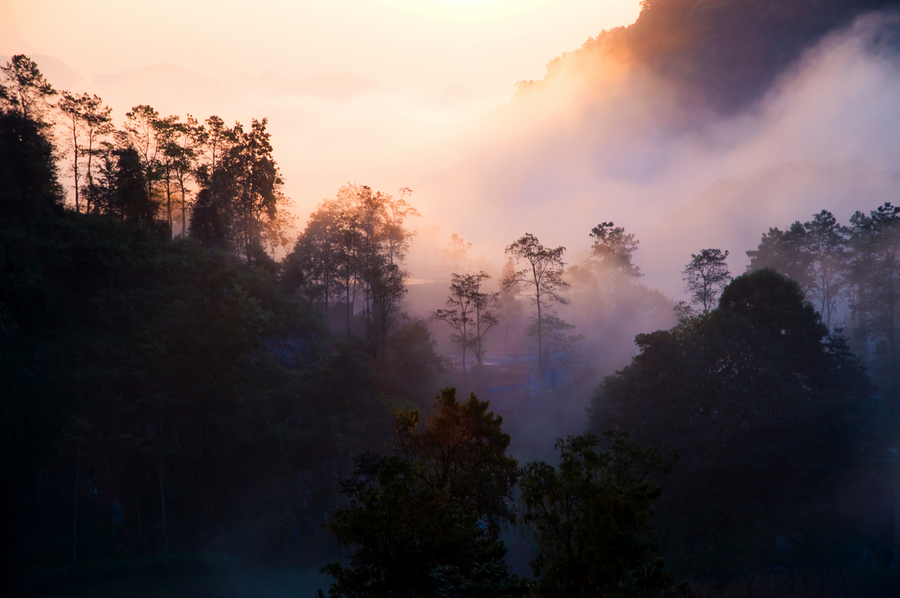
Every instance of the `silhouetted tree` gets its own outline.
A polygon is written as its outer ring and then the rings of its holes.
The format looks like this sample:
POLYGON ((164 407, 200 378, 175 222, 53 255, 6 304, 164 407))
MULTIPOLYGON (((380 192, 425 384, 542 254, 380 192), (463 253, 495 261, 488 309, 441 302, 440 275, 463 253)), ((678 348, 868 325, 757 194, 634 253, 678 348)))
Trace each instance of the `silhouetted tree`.
POLYGON ((685 320, 670 330, 638 335, 635 340, 640 352, 627 367, 604 379, 591 401, 591 430, 614 428, 631 430, 639 442, 676 447, 685 456, 685 465, 670 501, 669 531, 685 542, 719 542, 725 528, 733 530, 732 539, 752 532, 750 525, 818 525, 806 517, 806 506, 837 490, 843 475, 857 467, 861 458, 863 424, 872 388, 863 368, 847 348, 843 338, 830 332, 796 282, 768 268, 739 276, 724 289, 718 308, 698 317, 685 320), (744 512, 744 504, 760 511, 750 520, 738 520, 735 513, 744 512), (715 505, 733 505, 725 510, 715 505))
POLYGON ((52 214, 61 206, 64 195, 62 188, 57 179, 57 169, 53 154, 53 147, 44 134, 45 129, 33 121, 25 118, 14 110, 0 111, 0 219, 5 220, 4 224, 11 225, 52 214))
POLYGON ((128 146, 134 150, 139 159, 139 163, 143 171, 143 177, 146 188, 146 195, 150 200, 154 200, 154 191, 153 187, 159 176, 159 168, 158 155, 161 148, 158 131, 159 112, 148 105, 138 105, 126 113, 126 119, 116 144, 123 148, 128 146))
POLYGON ((831 327, 836 302, 846 285, 844 274, 846 269, 847 251, 846 246, 847 240, 845 231, 830 212, 823 210, 814 216, 812 220, 804 224, 805 236, 804 250, 808 257, 812 276, 811 290, 815 294, 819 310, 823 316, 826 326, 831 327))
POLYGON ((520 589, 514 595, 524 595, 525 588, 501 561, 506 550, 499 536, 502 526, 514 518, 509 503, 518 474, 517 462, 505 454, 510 438, 501 431, 502 419, 487 410, 489 404, 472 397, 464 404, 457 403, 454 389, 445 389, 437 399, 435 413, 420 430, 418 411, 397 414, 394 455, 385 456, 367 452, 354 457, 355 473, 339 483, 340 492, 350 499, 349 504, 333 512, 326 526, 340 544, 354 548, 347 567, 335 562, 322 570, 335 577, 328 596, 388 595, 409 597, 431 595, 444 583, 474 578, 485 564, 498 567, 497 577, 520 589))
POLYGON ((414 232, 405 227, 405 219, 419 214, 404 198, 412 192, 401 188, 399 199, 353 183, 340 188, 336 198, 324 201, 313 214, 299 238, 288 263, 291 276, 302 285, 301 293, 311 297, 318 297, 328 303, 331 298, 343 293, 346 310, 347 335, 351 333, 351 317, 358 294, 362 295, 365 302, 363 313, 372 350, 376 352, 383 350, 387 338, 401 311, 406 273, 402 268, 414 232))
POLYGON ((491 277, 483 271, 477 274, 468 274, 462 275, 453 273, 451 277, 450 294, 446 300, 447 309, 438 309, 432 313, 432 319, 445 322, 456 332, 451 335, 451 340, 462 348, 463 373, 466 371, 466 351, 471 348, 480 366, 483 362, 483 340, 485 335, 499 323, 499 318, 495 312, 500 293, 488 293, 481 290, 482 283, 491 277))
POLYGON ((677 458, 664 459, 655 448, 646 449, 629 438, 628 433, 609 431, 604 433, 609 449, 599 450, 600 439, 592 434, 570 437, 555 444, 561 455, 558 469, 544 462, 529 463, 524 469, 521 485, 521 498, 524 508, 522 522, 533 531, 538 554, 531 564, 538 581, 537 588, 540 595, 549 598, 620 596, 691 596, 686 584, 677 584, 661 558, 652 556, 656 548, 651 521, 653 503, 661 496, 661 489, 649 480, 652 474, 670 472, 677 458))
POLYGON ((25 120, 34 122, 40 129, 50 125, 45 118, 50 108, 49 98, 58 94, 39 70, 37 64, 25 55, 18 54, 13 56, 5 66, 0 67, 0 71, 3 75, 3 80, 0 84, 0 103, 4 108, 18 115, 25 120))
POLYGON ((206 245, 222 248, 241 256, 249 266, 266 260, 266 251, 288 243, 287 230, 293 218, 286 210, 290 202, 282 193, 283 180, 273 157, 269 134, 266 129, 267 119, 253 120, 250 131, 245 131, 238 122, 232 130, 227 130, 219 117, 210 117, 207 122, 208 128, 203 136, 206 148, 206 163, 200 167, 198 175, 201 185, 194 210, 190 234, 206 245))
POLYGON ((544 326, 544 315, 548 307, 555 303, 564 304, 568 301, 560 294, 569 284, 562 279, 564 264, 562 257, 565 247, 545 248, 530 232, 506 248, 506 252, 517 263, 523 261, 527 264, 525 268, 508 273, 501 281, 501 286, 506 292, 520 284, 531 287, 533 291, 532 302, 536 307, 536 333, 540 384, 543 389, 543 378, 548 364, 544 361, 543 341, 545 333, 544 326))
POLYGON ((887 391, 894 400, 900 399, 900 208, 886 203, 867 215, 858 211, 851 217, 850 226, 851 243, 853 250, 850 276, 855 288, 854 298, 851 307, 867 338, 873 339, 876 345, 874 365, 880 377, 886 381, 887 391))
POLYGON ((731 278, 725 262, 729 252, 718 249, 704 249, 698 254, 692 254, 692 259, 685 267, 682 274, 693 304, 700 306, 703 314, 707 314, 714 306, 722 289, 727 285, 731 278))
POLYGON ((91 210, 92 197, 97 193, 94 184, 95 159, 102 141, 114 131, 110 108, 102 105, 101 97, 84 93, 79 96, 64 90, 57 106, 62 114, 63 125, 66 130, 65 144, 71 156, 74 182, 73 188, 75 195, 75 211, 81 211, 81 197, 82 181, 84 181, 85 201, 84 211, 88 214, 91 210), (79 158, 86 158, 87 162, 83 170, 79 166, 79 158))

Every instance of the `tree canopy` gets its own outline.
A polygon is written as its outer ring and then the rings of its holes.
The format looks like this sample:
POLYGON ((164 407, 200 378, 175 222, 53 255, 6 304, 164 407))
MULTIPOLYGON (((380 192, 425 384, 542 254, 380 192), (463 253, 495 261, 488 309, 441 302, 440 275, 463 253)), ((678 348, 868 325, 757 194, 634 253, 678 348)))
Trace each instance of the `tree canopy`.
POLYGON ((514 519, 509 503, 519 474, 516 461, 505 454, 510 438, 501 431, 502 419, 487 410, 488 404, 472 395, 466 403, 457 402, 454 389, 448 388, 436 399, 435 412, 423 429, 418 429, 419 411, 399 413, 396 420, 394 454, 386 456, 367 452, 354 457, 354 473, 339 483, 340 492, 349 499, 349 504, 333 512, 327 527, 342 545, 354 547, 347 567, 335 562, 322 570, 335 577, 328 596, 430 596, 439 592, 445 583, 457 588, 479 578, 493 586, 498 582, 511 588, 510 596, 524 596, 528 585, 515 579, 502 562, 506 550, 499 536, 502 526, 514 519), (484 580, 483 567, 492 567, 494 573, 484 580))
POLYGON ((605 378, 591 401, 591 429, 619 428, 633 431, 638 441, 677 448, 685 458, 678 491, 670 504, 680 512, 699 514, 708 509, 689 536, 697 543, 705 528, 721 530, 737 523, 718 520, 712 515, 725 505, 733 505, 729 518, 742 508, 760 508, 758 517, 786 526, 799 524, 798 510, 824 492, 834 491, 836 481, 862 459, 860 440, 872 387, 863 368, 851 354, 841 336, 829 332, 812 305, 806 301, 798 284, 773 270, 763 269, 738 277, 723 291, 718 308, 705 315, 684 319, 671 330, 638 335, 635 341, 641 353, 626 367, 605 378))

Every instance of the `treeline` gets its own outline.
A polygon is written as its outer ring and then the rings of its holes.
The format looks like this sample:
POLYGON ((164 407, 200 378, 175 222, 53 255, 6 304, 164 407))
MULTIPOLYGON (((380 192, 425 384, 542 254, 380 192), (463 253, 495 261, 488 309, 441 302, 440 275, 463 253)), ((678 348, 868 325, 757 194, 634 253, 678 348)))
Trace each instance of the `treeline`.
POLYGON ((186 234, 189 221, 192 236, 205 246, 227 250, 249 262, 267 259, 266 250, 286 244, 291 217, 285 210, 290 203, 281 190, 283 182, 274 158, 266 119, 254 120, 248 131, 239 122, 230 127, 214 114, 201 123, 189 114, 183 122, 178 115, 163 116, 148 104, 132 107, 120 129, 114 125, 111 109, 96 95, 55 90, 29 58, 18 54, 4 68, 3 94, 6 120, 34 125, 63 158, 70 189, 60 189, 73 212, 107 216, 169 237, 186 234))
POLYGON ((869 363, 871 371, 880 387, 880 395, 895 403, 900 397, 900 208, 887 203, 866 214, 859 210, 852 215, 848 225, 841 225, 830 212, 823 210, 805 223, 795 222, 785 230, 771 228, 762 236, 758 249, 746 252, 751 259, 748 269, 773 268, 793 278, 820 312, 829 327, 838 326, 847 334, 854 352, 869 363))
MULTIPOLYGON (((332 336, 313 299, 299 295, 290 273, 271 257, 271 250, 285 242, 289 218, 264 118, 247 130, 212 116, 202 125, 190 118, 161 117, 149 106, 134 107, 119 130, 98 97, 55 92, 32 61, 19 54, 1 69, 0 84, 0 369, 2 472, 10 517, 3 518, 4 564, 10 582, 77 576, 99 558, 157 555, 168 563, 170 553, 200 548, 263 558, 297 558, 332 547, 319 528, 333 501, 335 476, 347 471, 351 452, 383 445, 389 435, 392 411, 433 393, 440 364, 425 324, 404 315, 396 302, 381 320, 374 315, 381 296, 367 277, 370 304, 354 313, 354 335, 332 336), (61 167, 70 169, 68 190, 59 183, 61 167)), ((402 262, 405 232, 393 249, 394 269, 402 262)))
MULTIPOLYGON (((840 0, 836 1, 804 0, 727 0, 723 1, 673 0, 644 0, 640 15, 634 24, 602 32, 581 47, 550 62, 545 82, 549 84, 566 69, 574 68, 588 73, 607 56, 648 67, 692 97, 701 99, 704 105, 725 113, 733 113, 751 104, 765 94, 778 77, 797 61, 804 51, 812 47, 830 33, 848 27, 857 18, 873 11, 897 9, 897 0, 840 0)), ((893 35, 879 37, 878 43, 894 47, 893 35)), ((528 89, 534 82, 523 82, 520 86, 528 89)), ((887 21, 884 25, 895 27, 894 23, 887 21)))

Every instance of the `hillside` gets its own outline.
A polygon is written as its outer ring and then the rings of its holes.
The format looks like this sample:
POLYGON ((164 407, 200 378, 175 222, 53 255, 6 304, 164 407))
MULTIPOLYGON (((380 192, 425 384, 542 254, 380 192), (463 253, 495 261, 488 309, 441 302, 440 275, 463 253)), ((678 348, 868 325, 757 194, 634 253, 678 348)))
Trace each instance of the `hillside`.
MULTIPOLYGON (((598 59, 612 57, 636 66, 648 67, 659 76, 683 90, 690 98, 721 113, 735 113, 748 106, 763 95, 784 72, 802 56, 804 51, 823 40, 828 34, 850 26, 859 17, 875 11, 890 11, 900 5, 896 0, 644 0, 641 14, 634 24, 602 32, 575 51, 566 53, 550 62, 544 82, 549 84, 566 69, 575 69, 588 72, 598 64, 598 59)), ((896 36, 891 35, 886 42, 889 47, 894 47, 896 36)), ((522 82, 520 89, 533 87, 533 82, 522 82)))

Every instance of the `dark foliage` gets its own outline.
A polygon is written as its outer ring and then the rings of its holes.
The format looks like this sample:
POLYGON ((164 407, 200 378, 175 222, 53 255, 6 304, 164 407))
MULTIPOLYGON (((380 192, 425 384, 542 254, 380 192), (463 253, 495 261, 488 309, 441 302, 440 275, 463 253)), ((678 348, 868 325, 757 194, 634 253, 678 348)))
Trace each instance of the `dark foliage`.
POLYGON ((335 511, 327 526, 342 545, 354 547, 347 568, 336 562, 322 569, 336 578, 329 591, 330 596, 412 596, 481 594, 523 596, 528 586, 510 573, 502 560, 506 550, 499 536, 503 524, 513 520, 509 503, 518 473, 515 460, 505 455, 510 437, 501 431, 502 419, 487 411, 488 403, 477 400, 474 395, 464 404, 457 403, 454 389, 445 389, 435 403, 436 411, 424 429, 418 430, 419 412, 398 413, 395 431, 395 454, 387 456, 365 451, 354 458, 354 474, 339 483, 340 492, 350 500, 348 505, 335 511))
MULTIPOLYGON (((671 330, 638 335, 636 341, 641 352, 627 367, 606 378, 591 401, 592 429, 614 427, 633 430, 638 441, 679 448, 685 464, 665 503, 669 549, 713 561, 713 566, 738 570, 763 557, 776 536, 797 532, 825 534, 830 531, 811 514, 809 507, 841 492, 842 479, 865 461, 863 433, 868 418, 872 388, 861 365, 853 358, 840 335, 830 334, 795 282, 766 268, 737 278, 723 292, 718 308, 705 316, 687 319, 671 330), (730 562, 718 561, 726 551, 730 562)), ((805 549, 815 551, 812 541, 805 549)))
POLYGON ((53 155, 53 147, 46 137, 46 129, 37 123, 24 117, 13 111, 0 111, 0 219, 11 225, 15 223, 22 224, 60 212, 63 195, 62 189, 57 180, 57 170, 53 155))
POLYGON ((651 474, 670 472, 676 459, 666 460, 653 448, 647 449, 628 439, 628 433, 608 431, 604 435, 609 446, 608 450, 598 450, 599 438, 590 434, 559 440, 556 447, 560 452, 560 464, 558 469, 543 462, 529 463, 524 470, 522 484, 523 522, 533 531, 539 554, 532 563, 540 595, 548 597, 625 597, 690 596, 685 584, 677 584, 661 558, 654 556, 655 540, 651 524, 652 505, 661 495, 661 489, 650 481, 651 474))

